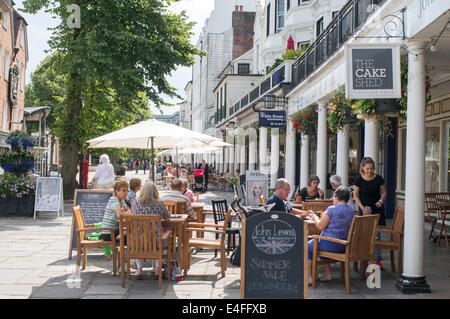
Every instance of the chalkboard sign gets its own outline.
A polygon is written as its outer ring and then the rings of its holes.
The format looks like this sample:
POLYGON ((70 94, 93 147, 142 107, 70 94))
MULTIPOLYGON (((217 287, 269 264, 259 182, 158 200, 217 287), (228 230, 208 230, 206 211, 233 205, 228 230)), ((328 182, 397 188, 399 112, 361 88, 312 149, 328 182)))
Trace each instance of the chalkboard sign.
MULTIPOLYGON (((92 189, 88 190, 80 189, 76 189, 74 197, 74 206, 80 205, 85 222, 85 224, 93 224, 102 222, 106 206, 110 198, 113 194, 113 190, 104 190, 92 189)), ((75 229, 75 224, 73 219, 72 221, 72 231, 69 250, 69 259, 73 258, 72 257, 72 250, 77 249, 77 237, 75 229)))
POLYGON ((308 285, 307 280, 307 242, 306 237, 307 233, 306 226, 302 219, 290 214, 281 212, 259 213, 243 221, 243 232, 242 236, 243 242, 241 253, 241 298, 260 299, 296 299, 307 298, 308 285))
POLYGON ((54 211, 58 212, 58 218, 60 215, 60 211, 63 216, 63 191, 62 178, 56 177, 38 177, 36 184, 35 200, 34 217, 35 218, 38 211, 54 211))

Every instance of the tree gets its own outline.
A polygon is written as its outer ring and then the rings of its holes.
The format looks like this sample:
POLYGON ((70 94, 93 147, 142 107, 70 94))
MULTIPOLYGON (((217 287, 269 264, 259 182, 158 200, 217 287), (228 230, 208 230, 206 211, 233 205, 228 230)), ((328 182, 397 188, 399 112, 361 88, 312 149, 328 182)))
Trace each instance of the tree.
POLYGON ((24 0, 24 11, 33 14, 44 8, 62 21, 53 31, 49 44, 51 51, 60 53, 55 60, 55 67, 60 74, 66 74, 67 78, 65 97, 60 136, 62 143, 64 189, 66 198, 71 198, 76 185, 77 157, 82 145, 84 134, 93 127, 82 127, 83 117, 87 112, 90 117, 99 104, 91 104, 88 110, 86 101, 93 90, 101 94, 102 98, 113 97, 126 118, 129 112, 134 106, 128 104, 139 94, 143 93, 158 107, 166 104, 159 95, 164 94, 170 97, 178 96, 174 88, 169 85, 166 78, 177 66, 188 66, 194 63, 193 55, 201 53, 190 42, 192 23, 188 23, 186 13, 176 14, 167 11, 171 0, 100 0, 96 1, 80 0, 24 0), (73 13, 67 10, 69 4, 80 7, 80 28, 73 27, 71 20, 73 13))

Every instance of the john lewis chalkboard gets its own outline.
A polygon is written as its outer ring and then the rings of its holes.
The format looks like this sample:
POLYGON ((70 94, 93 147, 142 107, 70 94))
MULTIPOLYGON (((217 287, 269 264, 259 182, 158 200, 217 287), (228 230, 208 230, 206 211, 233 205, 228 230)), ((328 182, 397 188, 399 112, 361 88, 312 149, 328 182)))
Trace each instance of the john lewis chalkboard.
POLYGON ((307 291, 308 287, 306 271, 307 255, 306 225, 303 220, 293 215, 281 212, 270 212, 257 214, 243 221, 243 232, 242 236, 243 242, 241 254, 241 298, 258 299, 296 299, 307 298, 307 291))
MULTIPOLYGON (((85 222, 85 224, 93 224, 102 222, 106 206, 110 198, 113 194, 113 190, 97 190, 93 189, 89 190, 77 189, 74 196, 74 206, 80 205, 85 222)), ((76 249, 78 244, 77 239, 75 228, 75 224, 72 219, 72 232, 70 241, 69 252, 69 259, 73 258, 72 257, 72 250, 76 249)))

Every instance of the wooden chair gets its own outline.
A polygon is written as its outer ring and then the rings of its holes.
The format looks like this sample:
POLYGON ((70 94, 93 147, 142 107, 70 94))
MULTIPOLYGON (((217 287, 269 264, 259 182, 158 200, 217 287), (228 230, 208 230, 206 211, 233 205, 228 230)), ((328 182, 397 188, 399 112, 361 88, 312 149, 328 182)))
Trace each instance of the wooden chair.
MULTIPOLYGON (((226 215, 229 209, 226 198, 223 200, 212 200, 213 215, 215 224, 220 225, 225 222, 226 215)), ((228 255, 230 250, 230 246, 233 250, 236 246, 236 240, 235 236, 240 235, 239 228, 234 228, 230 226, 232 226, 231 217, 227 224, 226 231, 227 236, 228 234, 227 249, 226 249, 228 255), (231 235, 232 237, 232 246, 231 243, 231 235)), ((218 239, 219 234, 216 233, 216 239, 218 239)), ((215 250, 215 257, 217 257, 217 250, 215 250)))
POLYGON ((171 274, 170 263, 172 259, 172 250, 164 247, 171 247, 173 240, 173 234, 170 229, 162 235, 162 229, 161 216, 157 215, 122 215, 119 220, 120 236, 120 254, 121 282, 123 288, 125 288, 124 262, 127 261, 127 278, 130 279, 130 259, 154 259, 159 260, 159 288, 162 288, 162 259, 167 260, 168 270, 168 277, 170 281, 171 274), (127 243, 125 249, 124 241, 125 229, 126 231, 127 243), (167 242, 167 246, 163 245, 167 242))
POLYGON ((213 174, 208 174, 208 187, 214 186, 217 191, 217 188, 218 184, 216 179, 215 179, 213 174))
POLYGON ((193 175, 189 175, 187 176, 188 182, 188 186, 191 190, 192 189, 194 184, 195 180, 193 175))
POLYGON ((333 205, 333 201, 331 200, 310 200, 312 201, 307 201, 302 203, 302 210, 306 211, 311 210, 316 212, 317 211, 326 211, 328 207, 333 205))
POLYGON ((266 205, 266 199, 265 201, 264 195, 261 195, 259 196, 260 202, 261 205, 266 205))
POLYGON ((439 215, 436 221, 436 224, 441 224, 441 227, 438 241, 438 245, 440 245, 443 233, 446 240, 447 249, 448 247, 449 249, 449 242, 447 232, 446 230, 446 226, 450 226, 450 220, 448 220, 448 217, 450 217, 450 203, 445 204, 441 203, 440 205, 438 202, 439 208, 439 215))
POLYGON ((111 247, 113 254, 113 274, 116 275, 117 269, 117 249, 115 241, 115 228, 95 228, 95 225, 91 224, 86 225, 82 212, 81 208, 78 204, 77 206, 72 208, 73 218, 75 225, 76 230, 78 247, 77 248, 77 258, 76 263, 79 268, 80 266, 81 258, 81 254, 83 254, 83 271, 86 267, 87 261, 87 251, 89 248, 106 247, 111 247), (93 241, 87 239, 87 231, 98 231, 100 230, 106 230, 110 231, 111 235, 111 241, 97 240, 93 241))
MULTIPOLYGON (((231 216, 231 208, 226 213, 224 223, 218 228, 218 224, 194 223, 189 223, 187 228, 189 240, 189 248, 194 247, 198 248, 215 249, 220 250, 221 254, 221 271, 222 277, 225 277, 226 265, 225 242, 226 232, 226 228, 230 220, 231 216), (220 235, 220 239, 206 238, 191 238, 190 234, 194 231, 212 232, 220 235)), ((190 264, 190 254, 187 255, 189 266, 190 264)), ((187 274, 187 270, 185 269, 184 273, 187 274)))
POLYGON ((402 273, 402 248, 403 240, 404 218, 404 208, 397 208, 391 226, 380 226, 375 230, 378 232, 385 232, 391 234, 389 241, 375 240, 375 248, 382 249, 390 249, 391 265, 391 271, 395 273, 394 250, 398 250, 398 257, 397 261, 398 267, 398 276, 400 277, 402 273))
POLYGON ((431 228, 429 234, 428 239, 434 238, 435 237, 434 228, 435 225, 438 217, 439 212, 439 208, 437 205, 437 193, 425 193, 425 205, 427 214, 427 218, 430 223, 431 228))
POLYGON ((186 214, 187 212, 186 206, 186 202, 182 201, 164 201, 164 203, 168 211, 171 215, 182 214, 186 214))
MULTIPOLYGON (((342 240, 334 238, 317 235, 311 236, 314 240, 312 263, 312 287, 316 289, 317 264, 328 262, 341 262, 341 280, 342 282, 345 275, 346 294, 350 294, 349 269, 351 262, 361 261, 365 261, 369 260, 372 265, 374 261, 375 233, 378 222, 379 214, 374 215, 364 216, 355 216, 350 227, 347 240, 342 240), (346 246, 345 253, 337 253, 322 251, 318 251, 318 240, 321 239, 342 244, 346 246), (317 257, 324 257, 329 259, 324 261, 319 261, 317 257)), ((360 279, 363 280, 365 276, 365 269, 360 269, 360 279)))

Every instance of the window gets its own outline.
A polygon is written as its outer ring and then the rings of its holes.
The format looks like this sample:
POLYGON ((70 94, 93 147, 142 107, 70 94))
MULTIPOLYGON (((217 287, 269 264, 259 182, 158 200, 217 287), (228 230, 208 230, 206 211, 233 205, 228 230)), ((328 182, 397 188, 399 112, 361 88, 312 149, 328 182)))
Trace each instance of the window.
POLYGON ((4 27, 7 31, 8 30, 9 22, 9 12, 3 12, 2 15, 2 21, 3 29, 4 27))
POLYGON ((310 0, 298 0, 298 4, 299 6, 303 4, 307 4, 310 0))
POLYGON ((323 17, 319 19, 316 23, 316 37, 320 37, 318 36, 323 32, 324 28, 324 21, 323 17))
POLYGON ((297 45, 297 49, 301 51, 303 51, 307 49, 310 45, 310 42, 308 41, 304 41, 302 42, 298 42, 297 45))
POLYGON ((7 127, 8 113, 8 105, 7 101, 4 101, 3 110, 3 118, 2 127, 3 131, 7 131, 7 127))
POLYGON ((270 34, 270 6, 271 8, 270 2, 267 7, 267 17, 266 21, 267 25, 266 36, 269 36, 270 34))
POLYGON ((238 74, 250 74, 250 64, 246 63, 239 63, 238 66, 238 74))
POLYGON ((287 10, 285 11, 289 11, 290 7, 290 0, 287 0, 287 10))
POLYGON ((21 63, 20 77, 20 90, 22 91, 24 90, 25 82, 25 71, 24 64, 21 63))
POLYGON ((275 33, 278 33, 284 26, 284 4, 285 6, 284 0, 276 0, 276 18, 275 29, 275 33))
POLYGON ((20 32, 20 39, 19 44, 20 42, 20 47, 23 48, 24 46, 25 39, 23 38, 25 37, 24 32, 24 28, 22 25, 20 32))
POLYGON ((9 53, 6 49, 5 55, 4 70, 5 74, 4 75, 4 79, 7 81, 9 81, 9 69, 10 55, 10 51, 9 53))

